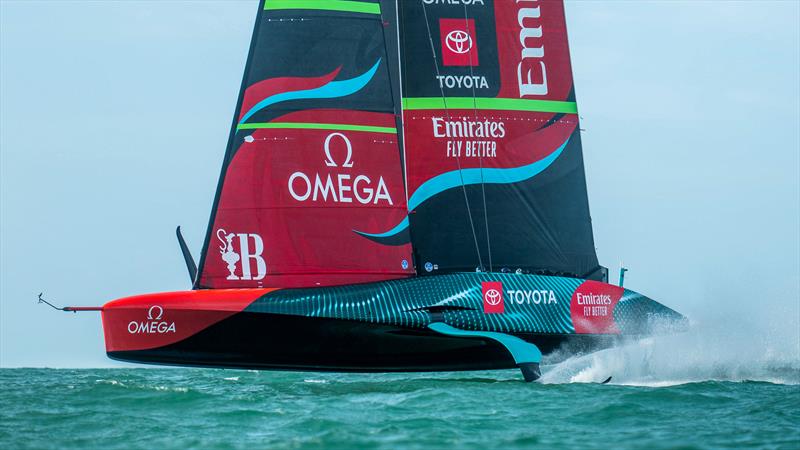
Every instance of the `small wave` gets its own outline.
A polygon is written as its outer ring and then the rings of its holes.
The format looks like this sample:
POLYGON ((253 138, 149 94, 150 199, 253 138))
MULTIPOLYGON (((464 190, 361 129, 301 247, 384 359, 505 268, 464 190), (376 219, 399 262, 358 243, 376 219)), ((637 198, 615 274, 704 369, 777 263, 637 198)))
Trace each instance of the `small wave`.
POLYGON ((239 381, 240 379, 240 377, 238 376, 235 376, 231 377, 225 377, 224 380, 229 381, 239 381))
POLYGON ((189 389, 185 387, 179 387, 159 386, 155 386, 154 390, 159 391, 172 392, 187 393, 189 389))
POLYGON ((189 388, 182 386, 152 385, 133 382, 124 382, 112 379, 97 379, 94 383, 101 385, 115 386, 127 389, 150 391, 185 393, 189 391, 189 388))
POLYGON ((313 383, 324 384, 328 384, 329 382, 328 380, 310 379, 304 379, 303 381, 306 383, 313 383))
POLYGON ((126 384, 123 383, 119 381, 111 379, 98 379, 94 381, 97 384, 103 384, 115 386, 126 387, 126 384))

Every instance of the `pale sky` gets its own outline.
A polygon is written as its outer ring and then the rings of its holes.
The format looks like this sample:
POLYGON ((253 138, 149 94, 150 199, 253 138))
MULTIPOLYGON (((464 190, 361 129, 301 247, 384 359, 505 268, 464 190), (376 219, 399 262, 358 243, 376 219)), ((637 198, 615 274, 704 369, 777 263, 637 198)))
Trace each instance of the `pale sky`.
MULTIPOLYGON (((66 314, 35 304, 39 291, 56 304, 99 305, 116 298, 141 293, 187 289, 190 284, 173 234, 178 223, 198 259, 236 101, 258 1, 0 1, 0 366, 88 367, 121 365, 106 359, 99 313, 66 314)), ((771 333, 791 346, 800 341, 800 10, 799 2, 661 1, 657 2, 567 1, 567 17, 578 103, 582 120, 588 186, 598 255, 615 277, 621 259, 630 268, 625 285, 688 315, 700 326, 715 322, 757 336, 771 333)))

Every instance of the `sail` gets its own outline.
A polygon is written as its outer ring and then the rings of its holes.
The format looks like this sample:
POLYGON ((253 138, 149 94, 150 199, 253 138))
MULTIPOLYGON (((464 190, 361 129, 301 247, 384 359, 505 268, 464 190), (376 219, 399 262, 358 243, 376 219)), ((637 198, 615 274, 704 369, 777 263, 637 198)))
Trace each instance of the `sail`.
POLYGON ((411 0, 401 2, 400 29, 403 109, 409 216, 376 235, 385 240, 410 229, 418 270, 421 274, 463 270, 517 270, 587 277, 599 270, 592 234, 576 106, 562 1, 540 0, 411 0))
POLYGON ((381 231, 405 219, 407 210, 398 127, 400 113, 397 46, 396 36, 394 3, 385 8, 380 2, 331 0, 327 1, 264 0, 260 2, 251 47, 200 264, 196 288, 300 287, 358 283, 404 277, 414 274, 407 231, 379 242, 359 234, 381 231))

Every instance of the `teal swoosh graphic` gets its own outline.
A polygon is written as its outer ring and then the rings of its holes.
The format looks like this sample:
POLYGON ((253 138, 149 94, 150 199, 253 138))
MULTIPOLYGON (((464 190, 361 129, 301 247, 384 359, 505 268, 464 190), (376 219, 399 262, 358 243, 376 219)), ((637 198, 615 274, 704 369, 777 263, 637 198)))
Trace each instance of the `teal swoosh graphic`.
MULTIPOLYGON (((462 185, 462 177, 464 185, 468 185, 484 183, 489 184, 507 184, 519 182, 530 178, 542 172, 554 162, 561 154, 569 141, 569 137, 564 143, 544 158, 528 165, 512 168, 475 168, 456 170, 438 175, 423 183, 412 195, 408 201, 408 210, 412 211, 427 200, 444 191, 462 185)), ((401 222, 386 232, 374 234, 353 230, 357 234, 372 238, 384 238, 393 236, 407 228, 409 224, 407 215, 401 222)))
POLYGON ((502 344, 511 354, 514 359, 516 364, 527 363, 540 363, 542 358, 541 351, 533 344, 527 342, 517 337, 507 334, 497 332, 464 330, 455 328, 442 322, 435 322, 428 325, 428 328, 444 335, 466 337, 484 337, 492 339, 502 344))
POLYGON ((296 91, 284 92, 267 97, 256 104, 241 117, 240 124, 245 122, 257 112, 269 106, 277 103, 291 100, 308 99, 321 99, 343 97, 354 93, 360 90, 368 84, 376 73, 381 62, 380 57, 375 64, 366 72, 356 77, 350 79, 337 81, 332 81, 322 86, 316 88, 296 91))

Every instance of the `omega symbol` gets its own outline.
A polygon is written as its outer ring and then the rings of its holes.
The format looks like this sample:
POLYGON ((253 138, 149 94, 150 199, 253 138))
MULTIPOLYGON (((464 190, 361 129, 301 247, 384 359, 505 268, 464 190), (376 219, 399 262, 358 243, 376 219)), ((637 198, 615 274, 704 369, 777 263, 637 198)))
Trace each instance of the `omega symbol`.
POLYGON ((340 133, 333 133, 328 135, 324 143, 324 149, 326 157, 325 165, 329 167, 338 167, 335 161, 331 155, 330 146, 331 141, 334 137, 338 137, 342 139, 346 145, 347 153, 345 161, 341 166, 347 168, 353 167, 352 156, 352 146, 350 141, 344 134, 340 133))
POLYGON ((155 305, 149 308, 147 316, 149 320, 160 320, 162 317, 163 313, 163 309, 161 306, 155 305))

